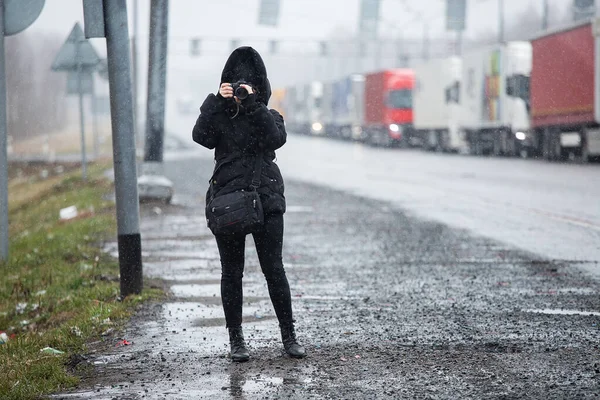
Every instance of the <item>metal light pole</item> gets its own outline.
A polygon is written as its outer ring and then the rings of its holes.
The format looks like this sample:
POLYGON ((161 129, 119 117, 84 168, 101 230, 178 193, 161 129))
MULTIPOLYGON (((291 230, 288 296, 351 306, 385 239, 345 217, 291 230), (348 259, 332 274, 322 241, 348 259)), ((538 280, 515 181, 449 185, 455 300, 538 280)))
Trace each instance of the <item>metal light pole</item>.
POLYGON ((4 24, 5 18, 4 11, 5 7, 4 0, 0 0, 0 261, 8 259, 9 250, 8 207, 8 164, 7 141, 7 102, 5 72, 5 28, 4 24))
POLYGON ((498 40, 501 44, 502 43, 504 42, 505 30, 505 25, 504 4, 504 0, 498 0, 498 40))
POLYGON ((169 4, 168 0, 151 0, 150 23, 148 79, 147 109, 146 124, 145 149, 144 162, 163 162, 164 123, 165 117, 166 76, 167 58, 168 10, 169 4))
POLYGON ((376 56, 375 54, 376 60, 375 59, 376 66, 376 70, 378 70, 382 69, 383 41, 382 39, 379 39, 374 42, 375 46, 376 56))
MULTIPOLYGON (((595 45, 595 58, 594 67, 595 71, 594 80, 594 99, 595 118, 597 122, 600 121, 600 26, 597 26, 597 24, 593 24, 594 29, 593 29, 595 45)), ((600 21, 600 1, 595 1, 595 17, 597 21, 600 21)))
POLYGON ((13 35, 22 31, 32 24, 40 14, 44 5, 44 0, 31 1, 27 2, 16 0, 0 0, 0 261, 8 260, 9 252, 8 183, 8 142, 7 119, 7 101, 5 60, 6 56, 5 49, 5 36, 13 35))
POLYGON ((113 142, 113 150, 118 231, 118 247, 120 270, 120 284, 121 296, 125 297, 130 294, 140 294, 143 285, 142 272, 141 239, 139 225, 139 206, 137 185, 136 156, 135 147, 130 56, 130 49, 126 0, 103 0, 103 11, 107 50, 113 142))
POLYGON ((134 124, 134 133, 135 139, 139 143, 140 136, 139 138, 138 108, 138 51, 137 47, 138 31, 138 0, 133 0, 133 33, 131 42, 132 48, 132 66, 133 102, 134 124))
POLYGON ((423 45, 422 52, 422 56, 424 60, 428 60, 430 56, 430 50, 429 29, 429 24, 426 22, 424 22, 423 27, 423 38, 422 47, 423 45))
POLYGON ((365 46, 364 42, 363 37, 361 34, 356 42, 355 63, 355 73, 362 73, 362 65, 363 67, 362 59, 364 55, 365 50, 365 46))
POLYGON ((403 68, 404 66, 404 54, 403 37, 401 32, 400 32, 396 40, 396 67, 399 68, 403 68))
POLYGON ((173 195, 173 184, 164 174, 163 155, 164 139, 166 87, 167 50, 168 32, 168 10, 169 4, 168 0, 152 0, 150 14, 149 59, 145 146, 144 162, 142 166, 142 174, 138 180, 140 200, 157 200, 169 203, 173 195))
POLYGON ((547 0, 543 0, 543 11, 542 24, 542 28, 543 30, 547 30, 548 29, 549 19, 549 1, 547 0))

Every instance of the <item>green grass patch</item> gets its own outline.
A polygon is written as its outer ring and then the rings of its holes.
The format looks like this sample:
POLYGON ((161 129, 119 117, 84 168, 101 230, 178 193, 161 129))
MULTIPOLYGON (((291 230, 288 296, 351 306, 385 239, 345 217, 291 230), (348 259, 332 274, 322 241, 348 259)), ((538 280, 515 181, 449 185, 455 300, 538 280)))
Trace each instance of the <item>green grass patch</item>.
POLYGON ((139 296, 131 296, 119 301, 118 262, 102 251, 101 247, 106 240, 114 238, 116 231, 114 204, 106 198, 112 191, 112 184, 101 175, 109 164, 90 165, 88 182, 82 182, 80 171, 71 171, 48 183, 48 179, 21 180, 28 183, 13 182, 10 198, 10 259, 0 265, 0 331, 4 331, 10 338, 6 344, 0 344, 0 399, 35 399, 42 395, 73 387, 78 381, 77 377, 69 372, 65 364, 73 355, 86 353, 86 343, 99 340, 107 329, 119 327, 131 314, 137 304, 147 299, 161 297, 162 291, 146 290, 139 296), (72 205, 77 207, 81 217, 67 221, 59 221, 59 210, 72 205), (65 354, 50 354, 39 351, 47 347, 59 350, 65 354))

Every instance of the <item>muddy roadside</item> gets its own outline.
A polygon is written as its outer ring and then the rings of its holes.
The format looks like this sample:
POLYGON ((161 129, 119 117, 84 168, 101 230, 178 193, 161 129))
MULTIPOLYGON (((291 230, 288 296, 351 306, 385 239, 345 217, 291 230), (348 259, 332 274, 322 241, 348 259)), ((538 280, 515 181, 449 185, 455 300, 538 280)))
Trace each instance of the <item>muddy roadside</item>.
POLYGON ((202 198, 205 176, 178 177, 176 171, 207 171, 210 160, 179 160, 168 166, 181 202, 175 207, 145 207, 142 212, 145 275, 167 282, 171 295, 164 304, 149 304, 140 311, 105 353, 88 356, 92 372, 76 392, 58 395, 54 398, 109 399, 213 399, 242 398, 336 399, 421 398, 425 399, 500 398, 595 398, 600 392, 600 300, 598 285, 568 260, 547 260, 439 224, 416 219, 381 202, 362 199, 329 189, 288 181, 284 260, 291 286, 299 336, 310 354, 306 360, 293 360, 283 356, 273 312, 251 240, 247 244, 247 261, 244 282, 244 325, 252 357, 248 364, 232 364, 227 357, 228 346, 219 293, 220 268, 217 249, 203 219, 202 198), (115 347, 124 338, 130 345, 115 347))

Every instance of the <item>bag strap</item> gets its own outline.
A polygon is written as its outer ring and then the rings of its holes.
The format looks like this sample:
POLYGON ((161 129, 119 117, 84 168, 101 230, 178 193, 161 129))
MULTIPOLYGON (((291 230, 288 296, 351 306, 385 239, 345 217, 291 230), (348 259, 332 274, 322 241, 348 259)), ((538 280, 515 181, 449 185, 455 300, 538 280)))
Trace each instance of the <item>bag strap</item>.
POLYGON ((253 172, 252 181, 250 187, 250 189, 254 191, 258 189, 260 185, 262 170, 263 161, 264 157, 262 152, 259 152, 256 159, 253 172))

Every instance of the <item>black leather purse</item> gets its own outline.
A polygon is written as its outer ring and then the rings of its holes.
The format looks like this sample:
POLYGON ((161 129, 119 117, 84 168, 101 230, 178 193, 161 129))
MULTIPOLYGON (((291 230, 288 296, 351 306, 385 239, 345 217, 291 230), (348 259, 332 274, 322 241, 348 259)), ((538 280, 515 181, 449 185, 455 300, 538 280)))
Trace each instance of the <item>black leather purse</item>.
POLYGON ((262 226, 264 222, 264 218, 262 204, 257 190, 260 185, 260 181, 262 170, 263 158, 263 154, 258 154, 254 167, 252 181, 248 189, 244 189, 222 195, 212 196, 206 207, 206 211, 207 225, 214 235, 231 235, 248 234, 254 232, 262 226))

